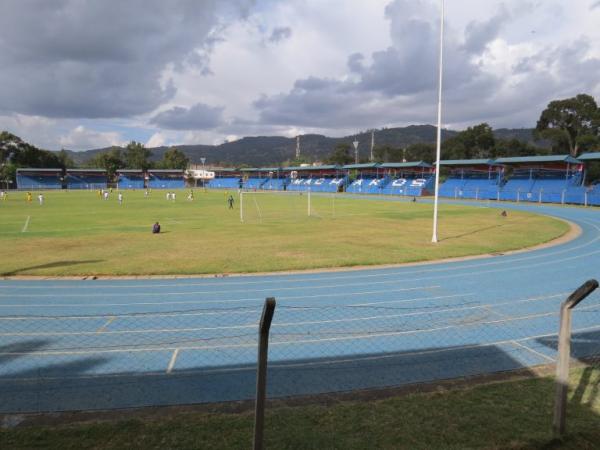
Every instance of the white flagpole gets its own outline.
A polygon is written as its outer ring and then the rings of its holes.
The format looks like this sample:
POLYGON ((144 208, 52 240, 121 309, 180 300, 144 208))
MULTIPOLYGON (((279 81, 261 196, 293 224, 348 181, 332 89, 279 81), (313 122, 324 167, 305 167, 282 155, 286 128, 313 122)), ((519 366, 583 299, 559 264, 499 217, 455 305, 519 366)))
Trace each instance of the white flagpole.
POLYGON ((434 206, 433 229, 432 243, 437 243, 438 241, 437 229, 438 215, 439 178, 440 170, 441 148, 441 127, 442 105, 442 87, 443 65, 443 43, 444 21, 444 0, 441 0, 440 33, 439 62, 439 75, 438 98, 437 132, 436 151, 436 164, 435 185, 434 206))

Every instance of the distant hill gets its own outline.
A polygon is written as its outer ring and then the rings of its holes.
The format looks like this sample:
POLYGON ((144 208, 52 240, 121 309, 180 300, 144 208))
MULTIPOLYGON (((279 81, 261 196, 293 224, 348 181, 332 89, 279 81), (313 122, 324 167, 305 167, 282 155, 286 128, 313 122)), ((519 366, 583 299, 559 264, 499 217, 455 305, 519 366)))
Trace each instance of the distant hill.
MULTIPOLYGON (((216 146, 212 145, 181 145, 175 146, 187 155, 192 163, 200 164, 202 157, 206 158, 206 166, 229 165, 238 165, 261 166, 275 165, 295 159, 296 139, 277 136, 258 136, 256 137, 245 137, 236 141, 224 143, 216 146)), ((329 155, 338 143, 350 143, 355 140, 359 141, 359 153, 365 157, 369 152, 371 140, 371 131, 366 131, 354 135, 336 138, 313 134, 302 135, 300 139, 302 156, 312 161, 322 161, 329 155)), ((402 148, 414 143, 435 143, 436 135, 436 127, 429 125, 414 125, 406 127, 388 128, 374 130, 376 146, 390 146, 396 148, 402 148)), ((524 142, 535 144, 532 133, 533 129, 499 129, 494 131, 496 138, 509 139, 516 138, 524 142)), ((67 151, 78 166, 85 165, 96 155, 109 149, 103 148, 80 152, 67 151)), ((164 153, 169 147, 151 147, 153 161, 161 160, 164 153)), ((442 140, 456 135, 457 131, 447 130, 442 130, 442 140)))

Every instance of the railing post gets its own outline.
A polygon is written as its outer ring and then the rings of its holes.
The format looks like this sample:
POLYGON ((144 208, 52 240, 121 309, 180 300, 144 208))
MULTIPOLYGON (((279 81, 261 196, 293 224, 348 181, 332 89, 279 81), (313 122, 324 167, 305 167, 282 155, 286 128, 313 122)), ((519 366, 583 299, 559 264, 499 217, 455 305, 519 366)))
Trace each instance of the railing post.
POLYGON ((561 204, 565 205, 565 194, 566 190, 563 189, 561 193, 561 204))
POLYGON ((561 304, 560 317, 558 349, 558 354, 556 372, 556 382, 554 412, 553 425, 553 431, 556 436, 560 436, 565 433, 566 423, 567 395, 568 394, 569 378, 570 345, 571 341, 571 327, 572 309, 595 290, 598 286, 598 282, 593 279, 587 281, 569 296, 568 299, 561 304))
POLYGON ((542 201, 542 197, 543 189, 540 189, 539 194, 539 202, 541 205, 542 201))
POLYGON ((267 366, 268 358, 268 354, 269 332, 276 304, 275 298, 267 298, 265 301, 260 322, 259 331, 258 361, 257 368, 257 379, 255 413, 254 439, 253 450, 262 450, 263 446, 264 424, 264 417, 266 397, 267 366))

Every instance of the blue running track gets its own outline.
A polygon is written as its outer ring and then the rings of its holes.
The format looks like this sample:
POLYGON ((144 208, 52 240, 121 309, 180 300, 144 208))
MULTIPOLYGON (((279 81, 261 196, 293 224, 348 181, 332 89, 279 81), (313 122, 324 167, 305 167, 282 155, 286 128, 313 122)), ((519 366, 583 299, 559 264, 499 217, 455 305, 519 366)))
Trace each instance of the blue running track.
MULTIPOLYGON (((600 211, 593 209, 535 205, 503 204, 492 207, 528 210, 572 220, 582 228, 581 236, 569 243, 533 251, 458 262, 348 271, 216 278, 101 280, 0 281, 0 413, 103 409, 243 400, 254 397, 257 326, 265 297, 276 296, 277 306, 271 332, 268 396, 279 397, 397 386, 552 364, 555 360, 559 304, 585 280, 600 277, 600 211)), ((573 317, 575 358, 600 353, 600 293, 596 292, 578 307, 573 317)))

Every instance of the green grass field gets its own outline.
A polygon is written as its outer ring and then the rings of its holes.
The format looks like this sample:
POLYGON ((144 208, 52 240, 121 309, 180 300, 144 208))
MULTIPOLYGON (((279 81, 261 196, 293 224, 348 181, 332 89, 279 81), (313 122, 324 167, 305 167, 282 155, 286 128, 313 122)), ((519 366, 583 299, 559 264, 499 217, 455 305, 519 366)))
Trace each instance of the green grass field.
POLYGON ((413 262, 505 251, 522 248, 551 240, 566 233, 568 224, 551 218, 511 211, 508 217, 501 217, 497 209, 474 207, 442 205, 440 209, 439 236, 441 241, 436 245, 431 243, 432 204, 427 203, 343 198, 338 196, 311 196, 311 217, 308 216, 308 195, 245 194, 245 223, 240 222, 238 193, 233 192, 236 201, 233 210, 227 209, 225 191, 196 192, 194 201, 186 201, 187 190, 178 191, 175 203, 165 200, 165 191, 154 191, 145 199, 143 191, 124 191, 124 205, 118 205, 116 191, 108 201, 101 200, 96 192, 45 192, 45 205, 39 206, 36 191, 33 202, 27 204, 24 192, 10 193, 8 200, 0 201, 0 245, 3 257, 0 261, 0 275, 169 275, 260 272, 413 262), (162 224, 161 235, 151 235, 151 227, 156 220, 162 224))

